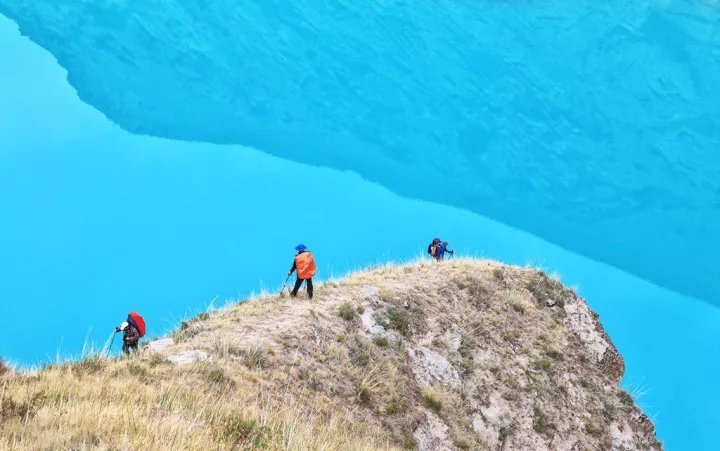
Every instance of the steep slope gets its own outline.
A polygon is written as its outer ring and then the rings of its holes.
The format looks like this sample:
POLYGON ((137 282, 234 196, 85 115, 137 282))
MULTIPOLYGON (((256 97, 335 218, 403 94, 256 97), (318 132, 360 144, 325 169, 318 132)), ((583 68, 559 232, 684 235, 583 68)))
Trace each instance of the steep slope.
POLYGON ((139 355, 117 359, 92 358, 73 364, 49 366, 34 374, 2 374, 2 428, 0 442, 6 448, 49 448, 192 449, 251 448, 376 449, 380 448, 577 450, 584 449, 659 449, 651 422, 635 407, 630 396, 617 386, 624 369, 622 359, 588 306, 571 291, 541 272, 470 259, 374 268, 319 287, 314 301, 264 296, 186 321, 170 338, 154 342, 139 355))
POLYGON ((54 54, 82 99, 131 132, 186 140, 244 144, 293 160, 354 171, 405 196, 458 206, 528 231, 574 251, 611 264, 658 284, 720 304, 718 253, 720 165, 716 150, 720 145, 720 37, 717 28, 720 11, 713 3, 682 0, 629 2, 619 0, 562 2, 452 1, 417 2, 360 0, 351 2, 245 0, 186 1, 0 0, 0 11, 18 23, 22 32, 54 54))

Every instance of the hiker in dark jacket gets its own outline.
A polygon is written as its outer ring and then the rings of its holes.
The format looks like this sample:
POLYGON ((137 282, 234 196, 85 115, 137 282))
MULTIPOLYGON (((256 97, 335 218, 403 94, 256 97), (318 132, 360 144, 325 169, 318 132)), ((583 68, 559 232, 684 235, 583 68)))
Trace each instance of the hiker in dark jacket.
POLYGON ((303 282, 305 280, 308 296, 311 300, 313 296, 313 287, 312 278, 316 272, 316 265, 313 257, 311 253, 304 244, 300 244, 294 248, 297 252, 294 258, 292 267, 288 273, 289 277, 293 272, 297 271, 297 278, 293 290, 289 293, 292 297, 296 296, 303 282))
POLYGON ((447 241, 442 241, 438 238, 434 238, 430 245, 428 247, 428 252, 432 257, 438 261, 443 260, 445 253, 449 253, 450 255, 454 255, 454 251, 447 249, 448 244, 447 241))
POLYGON ((125 354, 129 354, 131 350, 136 352, 138 349, 138 342, 140 338, 140 333, 136 327, 126 321, 116 328, 116 332, 123 331, 123 345, 122 349, 125 354))
POLYGON ((436 254, 435 256, 436 260, 443 260, 445 255, 445 253, 449 253, 450 255, 454 255, 454 251, 448 249, 448 245, 447 241, 444 241, 438 245, 436 250, 436 254))

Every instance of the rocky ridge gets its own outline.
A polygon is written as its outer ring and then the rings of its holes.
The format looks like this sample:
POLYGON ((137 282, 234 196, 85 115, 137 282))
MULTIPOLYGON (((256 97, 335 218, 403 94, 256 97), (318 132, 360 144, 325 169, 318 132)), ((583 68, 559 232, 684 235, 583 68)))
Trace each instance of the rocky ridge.
POLYGON ((460 259, 438 263, 425 261, 401 266, 389 265, 362 271, 319 286, 314 300, 263 296, 188 320, 171 336, 149 343, 140 355, 118 359, 91 358, 74 364, 49 366, 34 374, 3 374, 1 445, 11 448, 32 447, 40 442, 51 448, 178 448, 391 449, 583 450, 588 449, 642 450, 661 449, 650 420, 634 405, 632 397, 618 387, 625 364, 594 313, 576 293, 542 272, 484 261, 460 259), (102 417, 103 427, 91 427, 102 417))

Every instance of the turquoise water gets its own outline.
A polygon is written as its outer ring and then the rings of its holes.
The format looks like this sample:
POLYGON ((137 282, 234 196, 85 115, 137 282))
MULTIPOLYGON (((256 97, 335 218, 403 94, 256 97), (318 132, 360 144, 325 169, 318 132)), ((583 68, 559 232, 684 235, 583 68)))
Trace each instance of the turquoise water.
POLYGON ((654 420, 669 450, 713 449, 720 420, 715 413, 720 387, 716 380, 720 359, 720 312, 709 304, 664 289, 614 268, 563 249, 527 233, 461 209, 401 197, 350 172, 291 162, 246 147, 177 141, 128 133, 81 100, 52 56, 19 34, 14 23, 0 17, 0 231, 0 295, 5 339, 0 341, 0 355, 27 365, 79 353, 86 340, 102 343, 129 309, 138 309, 147 317, 153 336, 169 330, 186 314, 204 309, 214 297, 217 305, 265 287, 278 288, 291 261, 292 247, 300 240, 310 245, 317 255, 323 278, 368 264, 417 257, 433 235, 443 236, 461 253, 490 257, 517 264, 531 264, 558 272, 565 283, 576 286, 596 311, 626 360, 627 368, 623 386, 639 395, 638 402, 654 420))
POLYGON ((720 8, 715 0, 580 0, 508 1, 308 0, 147 0, 0 0, 0 11, 17 22, 23 32, 58 58, 81 98, 128 131, 167 138, 247 145, 294 161, 352 171, 408 197, 457 206, 519 228, 598 261, 603 261, 661 285, 720 305, 720 266, 715 263, 720 250, 720 157, 720 8))

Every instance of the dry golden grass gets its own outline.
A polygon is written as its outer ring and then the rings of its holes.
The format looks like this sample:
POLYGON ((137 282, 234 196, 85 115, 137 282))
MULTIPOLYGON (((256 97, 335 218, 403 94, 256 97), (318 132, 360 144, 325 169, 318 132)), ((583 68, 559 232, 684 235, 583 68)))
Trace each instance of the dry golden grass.
POLYGON ((7 449, 313 449, 351 450, 432 447, 422 433, 433 416, 448 427, 442 446, 470 449, 494 448, 500 439, 509 447, 520 446, 523 433, 537 440, 578 430, 579 443, 591 447, 609 443, 609 429, 600 426, 633 410, 613 381, 604 376, 577 338, 564 326, 558 309, 545 309, 545 298, 570 299, 573 293, 543 275, 530 269, 504 267, 491 262, 458 259, 439 263, 425 261, 403 266, 385 265, 318 286, 313 300, 263 295, 199 317, 171 335, 177 343, 159 353, 146 351, 123 359, 90 358, 75 363, 49 366, 33 374, 0 372, 0 447, 7 449), (489 433, 478 431, 475 417, 497 402, 511 407, 500 425, 488 423, 489 433), (420 354, 441 356, 448 367, 445 379, 427 379, 420 354), (211 360, 183 365, 170 364, 166 357, 190 350, 205 351, 211 360), (561 419, 571 404, 575 410, 593 406, 590 427, 561 419), (363 321, 375 323, 383 332, 371 332, 363 321))
POLYGON ((203 362, 177 367, 149 355, 111 361, 100 359, 89 359, 77 364, 49 367, 32 376, 17 375, 3 380, 1 393, 3 424, 0 445, 8 449, 228 449, 234 446, 242 448, 291 449, 374 449, 387 447, 383 441, 367 440, 378 434, 360 425, 352 423, 319 404, 303 404, 300 399, 288 399, 281 403, 272 396, 265 396, 264 379, 277 379, 286 384, 295 384, 291 375, 241 371, 232 364, 219 362, 203 362))

